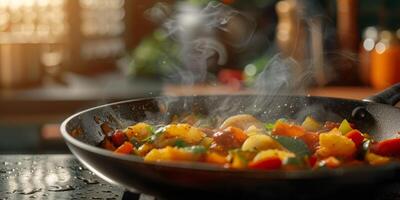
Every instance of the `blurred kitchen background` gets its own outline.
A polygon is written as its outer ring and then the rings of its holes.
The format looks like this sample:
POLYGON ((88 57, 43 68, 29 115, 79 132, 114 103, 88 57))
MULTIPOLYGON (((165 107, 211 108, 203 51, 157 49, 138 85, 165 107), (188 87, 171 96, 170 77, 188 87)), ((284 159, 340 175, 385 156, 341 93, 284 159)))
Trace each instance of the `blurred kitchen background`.
POLYGON ((360 99, 400 81, 400 0, 338 0, 334 1, 314 0, 222 0, 218 1, 202 0, 171 0, 165 1, 145 0, 0 0, 0 154, 19 153, 57 153, 68 152, 58 130, 59 124, 68 116, 83 109, 110 102, 134 98, 162 95, 223 94, 251 93, 256 78, 278 54, 282 57, 289 58, 295 63, 301 76, 307 76, 307 95, 333 96, 360 99), (208 6, 215 7, 221 2, 224 10, 235 13, 230 19, 217 18, 221 26, 216 27, 210 48, 216 52, 207 56, 205 79, 194 79, 190 86, 175 76, 185 63, 180 58, 180 53, 186 46, 176 38, 190 38, 198 32, 208 32, 202 27, 209 22, 196 15, 208 6))

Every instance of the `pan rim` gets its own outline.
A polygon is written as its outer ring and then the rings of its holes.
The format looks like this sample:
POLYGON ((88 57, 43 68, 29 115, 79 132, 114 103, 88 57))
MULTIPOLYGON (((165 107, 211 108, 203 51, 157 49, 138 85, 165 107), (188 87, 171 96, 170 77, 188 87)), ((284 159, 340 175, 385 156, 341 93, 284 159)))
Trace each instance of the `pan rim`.
MULTIPOLYGON (((324 99, 338 101, 344 101, 356 103, 362 103, 368 105, 372 105, 377 104, 393 108, 393 106, 360 100, 340 98, 335 97, 290 95, 262 95, 240 94, 234 95, 203 95, 181 96, 160 96, 137 98, 114 102, 93 107, 80 111, 70 116, 63 121, 60 127, 61 134, 66 142, 86 151, 108 157, 126 161, 133 162, 151 167, 162 167, 192 170, 197 170, 211 172, 242 174, 255 174, 256 176, 263 175, 261 178, 296 179, 307 179, 336 177, 345 175, 351 173, 374 173, 392 170, 400 170, 400 162, 395 162, 384 165, 376 166, 361 166, 343 167, 335 169, 316 169, 318 170, 303 169, 291 171, 280 170, 268 171, 249 169, 231 169, 204 163, 190 162, 145 162, 141 157, 129 155, 120 155, 104 149, 83 142, 71 136, 66 129, 68 123, 73 119, 85 113, 95 110, 108 107, 132 102, 145 101, 149 101, 168 97, 177 98, 194 97, 198 98, 203 97, 218 97, 241 96, 262 96, 279 97, 302 98, 311 99, 309 98, 324 99)), ((74 154, 77 158, 79 156, 74 154)))

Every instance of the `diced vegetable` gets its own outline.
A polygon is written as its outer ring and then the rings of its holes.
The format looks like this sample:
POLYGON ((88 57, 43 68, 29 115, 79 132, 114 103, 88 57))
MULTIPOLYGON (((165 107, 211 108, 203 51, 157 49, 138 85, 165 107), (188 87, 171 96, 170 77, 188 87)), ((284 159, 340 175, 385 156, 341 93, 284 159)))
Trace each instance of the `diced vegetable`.
POLYGON ((275 123, 269 123, 265 124, 265 129, 268 131, 273 131, 274 127, 275 127, 275 123))
POLYGON ((269 149, 271 150, 267 150, 261 151, 254 157, 253 162, 257 162, 263 160, 264 160, 271 157, 277 157, 281 159, 281 161, 286 162, 287 159, 292 157, 296 157, 294 156, 296 155, 290 152, 279 150, 273 149, 269 149))
POLYGON ((274 139, 279 142, 282 146, 291 152, 293 152, 297 156, 301 158, 310 155, 310 150, 309 150, 307 145, 301 140, 293 138, 294 137, 280 136, 274 136, 274 139))
POLYGON ((326 121, 323 127, 323 129, 327 130, 331 130, 335 128, 339 128, 340 124, 340 123, 330 121, 326 121))
POLYGON ((396 157, 400 156, 400 138, 396 138, 392 139, 389 139, 381 141, 376 144, 374 144, 372 148, 372 152, 383 156, 392 156, 396 157))
POLYGON ((320 128, 321 130, 322 125, 314 119, 313 118, 309 116, 310 117, 305 117, 307 118, 303 121, 302 126, 303 127, 308 131, 312 131, 314 132, 319 130, 320 128))
POLYGON ((246 140, 248 136, 244 133, 242 129, 234 127, 229 127, 224 130, 225 131, 227 131, 232 133, 234 137, 238 142, 242 143, 246 140))
POLYGON ((130 126, 124 130, 124 132, 128 138, 129 140, 133 137, 134 137, 139 141, 143 140, 148 137, 152 135, 154 130, 152 126, 146 123, 142 122, 141 122, 131 126, 130 126))
POLYGON ((219 154, 214 152, 211 152, 206 154, 205 160, 207 163, 211 163, 216 164, 223 165, 227 163, 227 160, 225 156, 219 154))
POLYGON ((186 142, 180 139, 179 139, 175 141, 175 145, 173 145, 180 148, 185 147, 188 145, 185 143, 186 142))
POLYGON ((296 139, 302 140, 307 146, 310 152, 315 152, 319 144, 319 134, 314 132, 308 132, 303 135, 304 136, 300 136, 296 139))
POLYGON ((227 128, 222 131, 220 131, 216 132, 213 136, 214 141, 219 145, 228 149, 240 148, 244 141, 242 140, 246 137, 247 139, 247 137, 248 136, 243 133, 238 133, 242 136, 238 136, 234 133, 231 131, 236 129, 227 128))
POLYGON ((173 124, 166 126, 163 134, 165 138, 171 138, 176 137, 181 139, 187 143, 190 144, 198 144, 206 135, 198 128, 192 126, 188 124, 173 124))
POLYGON ((250 126, 254 126, 261 129, 262 127, 263 129, 263 125, 258 119, 251 115, 247 114, 238 114, 240 115, 235 115, 228 118, 224 121, 220 127, 220 129, 224 129, 230 126, 236 127, 241 129, 244 130, 248 129, 250 126))
POLYGON ((390 158, 388 157, 382 156, 369 152, 368 152, 365 157, 365 158, 369 164, 374 165, 380 165, 388 163, 390 160, 390 158))
POLYGON ((111 151, 114 151, 116 149, 114 145, 112 143, 108 138, 105 138, 100 145, 101 147, 111 151))
POLYGON ((353 129, 350 124, 345 118, 340 125, 338 129, 342 134, 345 134, 352 130, 353 130, 353 129))
POLYGON ((131 137, 130 141, 135 147, 136 148, 140 147, 142 144, 142 142, 137 140, 135 137, 131 137))
POLYGON ((201 155, 187 151, 186 150, 168 146, 164 148, 160 149, 154 149, 149 152, 144 158, 145 161, 195 161, 199 159, 201 155))
POLYGON ((202 141, 200 142, 200 146, 201 145, 207 148, 211 148, 210 147, 213 141, 213 139, 209 137, 204 137, 202 141))
POLYGON ((270 149, 282 149, 282 146, 276 141, 269 136, 261 134, 256 134, 258 135, 253 135, 247 138, 247 139, 243 144, 241 149, 244 151, 258 151, 270 149))
POLYGON ((272 156, 274 157, 269 157, 262 160, 261 160, 254 162, 250 162, 248 165, 249 168, 254 169, 271 170, 275 170, 281 168, 282 164, 282 162, 280 158, 276 156, 272 156))
POLYGON ((117 153, 124 154, 128 154, 132 153, 132 152, 134 148, 134 146, 129 142, 124 142, 122 145, 117 148, 114 152, 117 153))
POLYGON ((205 147, 204 146, 196 145, 197 146, 193 146, 182 148, 186 151, 196 154, 201 154, 206 152, 207 151, 205 147))
POLYGON ((229 156, 231 159, 231 167, 237 169, 239 169, 246 168, 249 161, 253 156, 253 155, 247 152, 244 152, 237 149, 229 152, 229 156))
POLYGON ((339 130, 335 128, 330 131, 331 132, 325 133, 321 133, 319 136, 319 141, 320 147, 317 151, 317 155, 323 157, 328 158, 326 157, 334 156, 346 158, 352 157, 355 153, 356 151, 356 147, 354 142, 350 139, 345 136, 343 136, 339 130))
POLYGON ((336 158, 332 156, 329 157, 324 159, 320 161, 318 165, 320 166, 318 167, 323 167, 325 166, 329 168, 336 168, 340 166, 341 162, 336 158))
MULTIPOLYGON (((266 133, 265 130, 258 128, 254 126, 250 126, 247 130, 244 131, 245 133, 248 137, 253 135, 260 134, 264 134, 266 133)), ((272 132, 272 129, 271 130, 272 132)))
POLYGON ((364 137, 361 132, 355 129, 350 131, 346 134, 346 137, 350 138, 355 144, 358 147, 363 143, 364 139, 364 137))
POLYGON ((308 163, 310 167, 314 167, 316 165, 317 161, 318 160, 316 156, 313 155, 308 158, 308 163))
POLYGON ((144 156, 153 149, 155 148, 153 144, 149 143, 146 143, 142 145, 138 148, 137 152, 138 154, 139 155, 143 157, 144 156))
POLYGON ((120 130, 116 130, 116 132, 115 130, 111 137, 111 140, 114 145, 114 146, 118 147, 124 143, 124 142, 128 140, 127 135, 126 137, 125 133, 120 130))
POLYGON ((273 131, 273 134, 284 136, 288 136, 295 137, 304 135, 306 132, 306 131, 303 127, 296 125, 287 123, 281 120, 278 120, 275 124, 273 131))

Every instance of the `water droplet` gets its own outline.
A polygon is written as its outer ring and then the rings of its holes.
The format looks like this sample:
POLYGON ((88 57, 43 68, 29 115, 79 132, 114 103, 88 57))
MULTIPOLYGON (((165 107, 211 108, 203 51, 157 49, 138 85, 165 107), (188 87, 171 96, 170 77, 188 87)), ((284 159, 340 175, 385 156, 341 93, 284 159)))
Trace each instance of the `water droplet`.
POLYGON ((80 180, 81 180, 87 184, 97 184, 100 182, 98 180, 94 179, 90 179, 83 177, 75 177, 80 180))
POLYGON ((22 162, 17 162, 14 164, 18 165, 22 165, 22 162))
POLYGON ((104 199, 100 197, 93 197, 90 199, 98 199, 96 200, 100 199, 104 199))
POLYGON ((34 195, 33 195, 28 198, 35 199, 38 197, 34 195))
POLYGON ((5 161, 1 163, 4 165, 9 165, 10 163, 5 161))
POLYGON ((19 190, 15 190, 11 193, 23 194, 24 195, 29 195, 37 193, 43 190, 40 188, 27 188, 29 189, 19 190))
POLYGON ((47 196, 49 195, 45 193, 43 194, 41 195, 43 196, 47 196))
POLYGON ((0 169, 0 174, 4 174, 8 172, 7 171, 2 169, 1 171, 0 169))
POLYGON ((58 185, 52 185, 48 190, 48 191, 57 192, 68 191, 75 190, 75 188, 73 186, 69 185, 62 186, 58 185))

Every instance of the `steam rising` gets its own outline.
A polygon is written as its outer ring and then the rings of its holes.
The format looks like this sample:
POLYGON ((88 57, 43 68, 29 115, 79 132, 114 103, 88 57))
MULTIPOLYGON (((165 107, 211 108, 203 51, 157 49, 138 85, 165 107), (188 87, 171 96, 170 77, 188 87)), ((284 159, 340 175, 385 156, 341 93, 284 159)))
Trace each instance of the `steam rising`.
MULTIPOLYGON (((183 3, 178 4, 173 10, 168 9, 164 4, 158 4, 148 11, 147 15, 154 21, 162 22, 162 27, 166 31, 168 36, 174 39, 181 47, 180 59, 183 66, 171 66, 176 70, 168 78, 187 86, 197 83, 205 83, 210 76, 208 72, 209 68, 216 65, 223 65, 227 63, 228 58, 227 45, 238 51, 248 46, 251 41, 255 31, 256 25, 255 21, 244 14, 230 7, 220 3, 212 2, 203 7, 196 7, 191 4, 183 3)), ((262 113, 266 115, 270 114, 276 105, 280 104, 285 105, 285 99, 280 98, 280 102, 276 102, 276 95, 282 95, 305 94, 305 89, 310 85, 312 78, 311 67, 305 67, 303 62, 300 63, 287 55, 276 53, 265 66, 263 71, 259 74, 252 89, 257 94, 262 95, 252 97, 244 102, 236 102, 229 98, 227 98, 215 105, 216 101, 209 105, 205 105, 210 115, 221 116, 237 113, 262 113)), ((189 109, 194 101, 192 97, 185 97, 183 104, 176 105, 175 102, 180 102, 179 98, 173 97, 163 97, 160 101, 160 105, 167 111, 171 111, 175 105, 184 110, 189 109)), ((275 48, 271 47, 268 52, 277 52, 275 48)), ((303 104, 307 102, 296 102, 299 104, 303 104)), ((311 30, 318 31, 318 27, 311 30)))
POLYGON ((171 66, 176 72, 167 78, 173 79, 173 82, 178 82, 184 84, 204 83, 209 76, 208 69, 216 65, 220 66, 227 63, 228 56, 226 44, 237 49, 245 47, 251 39, 256 27, 254 21, 241 13, 223 4, 214 2, 211 2, 204 7, 196 6, 186 3, 179 3, 172 12, 168 9, 166 5, 161 3, 157 4, 146 13, 148 17, 154 21, 162 22, 162 26, 168 36, 172 38, 180 45, 181 49, 180 60, 183 66, 171 66))

